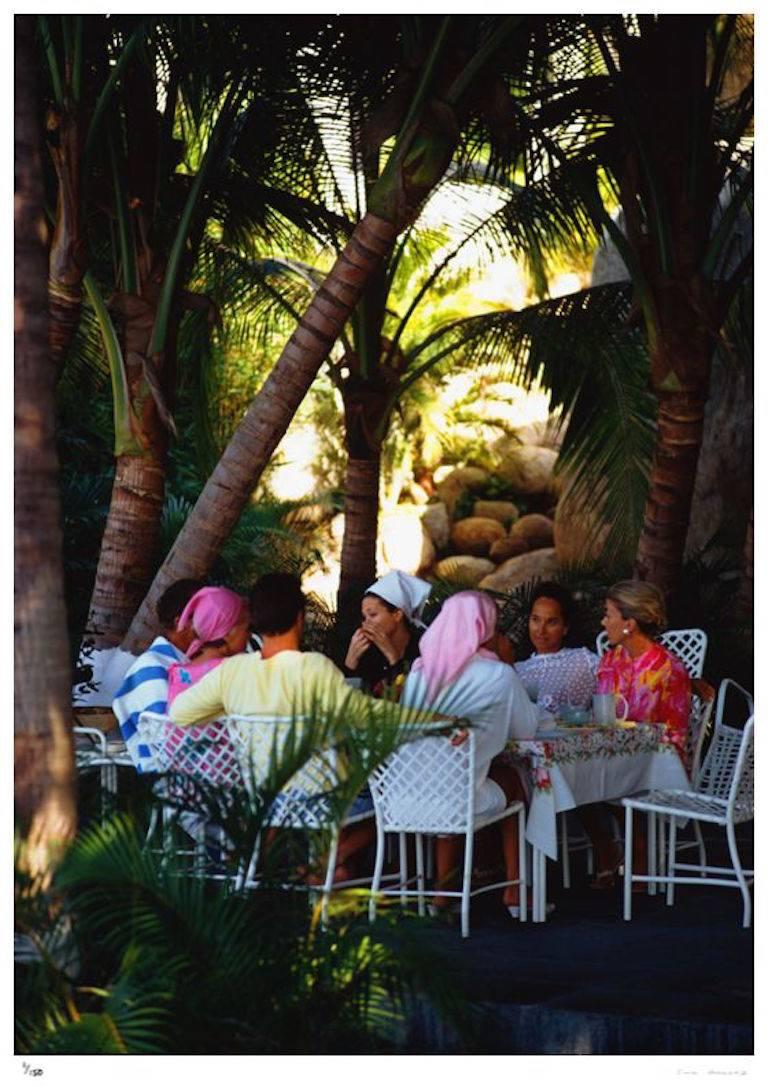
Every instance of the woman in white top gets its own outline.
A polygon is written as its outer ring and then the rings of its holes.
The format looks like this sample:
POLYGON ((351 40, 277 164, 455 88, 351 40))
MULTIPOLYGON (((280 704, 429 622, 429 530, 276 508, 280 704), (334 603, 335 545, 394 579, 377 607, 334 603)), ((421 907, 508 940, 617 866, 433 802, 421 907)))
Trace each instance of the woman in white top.
MULTIPOLYGON (((497 611, 493 598, 481 592, 465 591, 447 598, 440 613, 420 641, 421 656, 414 664, 406 682, 401 701, 409 707, 428 707, 437 712, 468 718, 476 731, 476 761, 475 812, 484 816, 503 810, 507 803, 525 796, 516 772, 507 764, 492 764, 493 758, 504 750, 508 738, 534 737, 539 718, 513 668, 498 656, 502 646, 496 629, 497 611)), ((457 837, 442 837, 437 840, 436 863, 438 888, 447 888, 458 867, 461 839, 457 837)), ((507 879, 515 881, 519 873, 517 815, 511 815, 500 824, 507 879)), ((504 902, 513 918, 519 918, 519 886, 508 886, 503 891, 504 902)), ((447 907, 451 899, 437 896, 435 907, 447 907)), ((463 732, 452 740, 454 744, 462 744, 468 736, 463 732)))
POLYGON ((566 588, 554 582, 541 582, 533 590, 529 603, 528 634, 535 653, 528 658, 515 663, 515 668, 529 695, 541 709, 556 715, 567 705, 586 710, 590 705, 595 691, 598 656, 584 647, 565 647, 564 642, 572 623, 575 609, 572 596, 566 588))

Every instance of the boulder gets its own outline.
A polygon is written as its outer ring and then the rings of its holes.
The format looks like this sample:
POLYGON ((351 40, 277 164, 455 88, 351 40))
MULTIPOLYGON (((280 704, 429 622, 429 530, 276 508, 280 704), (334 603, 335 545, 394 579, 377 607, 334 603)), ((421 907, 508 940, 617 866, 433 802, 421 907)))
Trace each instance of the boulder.
POLYGON ((440 560, 435 567, 434 572, 436 578, 470 587, 475 587, 486 576, 491 574, 495 569, 495 564, 491 561, 478 557, 466 555, 456 555, 440 560))
MULTIPOLYGON (((455 505, 462 493, 469 487, 479 485, 487 481, 489 476, 485 470, 474 467, 455 468, 443 479, 437 485, 437 491, 440 499, 445 503, 449 513, 452 517, 455 505)), ((437 471, 435 477, 436 482, 438 478, 437 471)))
POLYGON ((436 553, 435 547, 422 522, 423 508, 415 505, 400 505, 393 510, 382 515, 379 524, 379 541, 384 567, 401 570, 410 574, 417 574, 430 570, 435 561, 436 553))
POLYGON ((557 491, 554 479, 554 467, 558 456, 556 451, 544 447, 524 444, 510 449, 502 459, 497 468, 497 475, 507 481, 513 491, 523 494, 533 494, 557 491))
POLYGON ((476 500, 473 509, 473 516, 491 518, 508 525, 516 520, 519 516, 519 509, 512 501, 492 500, 476 500))
POLYGON ((530 551, 531 547, 524 537, 510 535, 509 536, 499 539, 492 544, 489 553, 489 557, 495 564, 499 564, 512 557, 517 556, 530 551))
POLYGON ((495 519, 471 517, 455 522, 451 531, 451 543, 458 553, 476 556, 487 556, 493 542, 505 536, 505 531, 503 525, 495 519))
POLYGON ((510 528, 509 534, 511 538, 522 538, 527 544, 527 550, 550 547, 554 544, 554 524, 552 520, 544 515, 534 513, 520 517, 510 528))
POLYGON ((450 521, 446 504, 441 501, 427 505, 422 518, 422 522, 435 546, 440 549, 447 547, 450 537, 450 521))
POLYGON ((558 565, 554 548, 534 550, 521 556, 511 558, 499 566, 496 571, 483 578, 479 584, 479 589, 484 589, 507 593, 520 584, 535 580, 552 579, 556 574, 558 565))
POLYGON ((516 436, 520 443, 526 445, 532 445, 544 447, 559 451, 567 425, 567 419, 559 423, 555 416, 551 416, 547 419, 540 419, 532 421, 516 429, 516 436))

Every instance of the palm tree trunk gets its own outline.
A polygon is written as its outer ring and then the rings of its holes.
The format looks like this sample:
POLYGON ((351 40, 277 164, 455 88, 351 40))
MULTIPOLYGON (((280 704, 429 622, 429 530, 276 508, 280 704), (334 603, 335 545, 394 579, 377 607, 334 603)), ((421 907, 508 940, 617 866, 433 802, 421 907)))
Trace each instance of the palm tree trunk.
POLYGON ((48 302, 50 313, 49 342, 56 378, 60 376, 69 346, 79 323, 82 299, 82 282, 85 269, 85 245, 81 225, 80 202, 80 138, 76 107, 69 102, 60 108, 52 107, 49 111, 47 121, 49 149, 57 177, 57 200, 54 230, 49 257, 48 288, 48 302))
POLYGON ((355 306, 368 279, 393 247, 399 228, 369 212, 362 219, 313 300, 228 445, 152 585, 122 645, 131 652, 145 646, 156 630, 155 603, 166 587, 182 576, 205 576, 257 484, 264 469, 331 348, 355 306))
POLYGON ((75 834, 76 818, 70 700, 70 678, 63 585, 61 520, 54 432, 54 369, 48 347, 47 274, 41 155, 35 88, 34 16, 16 16, 15 95, 15 380, 15 440, 14 444, 15 530, 14 740, 16 813, 22 834, 28 834, 21 863, 34 874, 45 875, 58 850, 75 834))
POLYGON ((118 455, 108 517, 103 537, 84 637, 98 649, 116 647, 128 629, 152 579, 156 564, 160 522, 164 496, 165 470, 164 460, 149 452, 142 455, 118 455))
POLYGON ((345 480, 344 531, 340 563, 340 582, 338 596, 338 617, 342 631, 359 617, 360 600, 364 590, 375 580, 382 437, 385 433, 390 401, 390 391, 385 377, 379 371, 374 380, 351 376, 343 389, 345 420, 345 441, 348 457, 345 480))
POLYGON ((378 526, 380 464, 380 450, 372 451, 366 459, 349 456, 345 476, 344 531, 340 563, 341 570, 338 597, 338 615, 343 627, 352 615, 359 615, 360 600, 365 589, 374 581, 376 573, 376 549, 378 526))
POLYGON ((682 569, 685 544, 688 529, 698 460, 702 439, 711 354, 705 344, 697 354, 696 345, 688 344, 684 367, 661 366, 659 356, 669 361, 669 354, 662 349, 652 353, 651 367, 653 388, 658 400, 657 438, 651 468, 649 490, 635 564, 636 577, 656 583, 666 594, 675 589, 682 569), (671 390, 658 378, 660 374, 691 377, 687 390, 671 390))
MULTIPOLYGON (((153 302, 134 295, 121 295, 114 298, 113 305, 123 323, 123 349, 131 408, 132 440, 128 448, 117 453, 113 487, 83 640, 98 650, 117 647, 124 636, 154 576, 165 487, 165 473, 168 433, 147 382, 147 354, 156 314, 153 302)), ((163 371, 169 368, 174 356, 175 336, 171 333, 163 362, 163 371)))

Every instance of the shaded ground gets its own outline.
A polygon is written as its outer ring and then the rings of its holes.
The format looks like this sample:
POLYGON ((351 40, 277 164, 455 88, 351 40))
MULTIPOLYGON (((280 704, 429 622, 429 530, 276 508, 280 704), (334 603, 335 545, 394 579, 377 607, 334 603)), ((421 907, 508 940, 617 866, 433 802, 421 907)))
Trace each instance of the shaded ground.
MULTIPOLYGON (((740 892, 714 887, 677 887, 675 905, 667 909, 662 896, 634 896, 632 922, 621 919, 621 888, 599 893, 589 889, 585 873, 577 866, 571 890, 562 890, 554 865, 549 867, 549 895, 557 908, 546 925, 514 923, 506 916, 496 893, 473 901, 470 938, 462 941, 457 925, 437 924, 434 931, 435 946, 452 961, 454 974, 467 998, 488 1006, 475 1052, 538 1054, 750 1054, 753 1050, 753 930, 741 928, 742 906, 740 892)), ((463 1051, 431 1012, 422 1009, 414 1020, 412 1049, 427 1051, 463 1051)), ((718 852, 716 841, 708 854, 713 863, 718 852)))

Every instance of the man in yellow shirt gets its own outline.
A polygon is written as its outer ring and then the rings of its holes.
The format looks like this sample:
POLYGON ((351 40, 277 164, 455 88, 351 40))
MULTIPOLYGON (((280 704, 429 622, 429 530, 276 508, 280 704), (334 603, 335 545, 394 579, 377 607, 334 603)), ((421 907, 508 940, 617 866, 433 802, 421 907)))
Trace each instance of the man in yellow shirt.
MULTIPOLYGON (((367 735, 393 739, 401 728, 435 721, 431 712, 409 710, 351 689, 338 668, 322 653, 299 651, 304 627, 305 598, 297 578, 284 573, 270 573, 259 578, 250 595, 252 629, 263 639, 261 653, 233 655, 175 698, 168 713, 178 725, 187 726, 210 721, 227 714, 304 717, 315 738, 314 752, 338 741, 362 740, 367 735), (371 728, 382 727, 382 734, 371 728)), ((373 822, 363 822, 346 830, 340 840, 336 881, 347 877, 345 862, 373 838, 373 822)))

